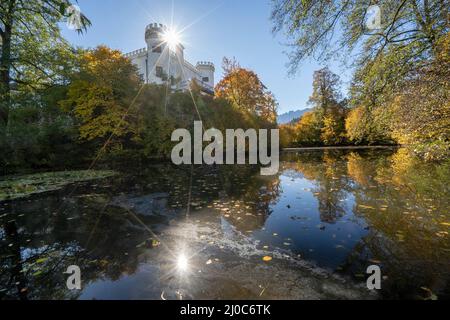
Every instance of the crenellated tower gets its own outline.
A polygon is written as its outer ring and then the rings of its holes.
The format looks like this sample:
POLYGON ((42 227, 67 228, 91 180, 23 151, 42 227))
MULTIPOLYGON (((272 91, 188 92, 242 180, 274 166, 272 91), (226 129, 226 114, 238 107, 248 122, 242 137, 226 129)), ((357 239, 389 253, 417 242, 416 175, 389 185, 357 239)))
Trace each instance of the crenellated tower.
POLYGON ((163 38, 165 33, 167 29, 163 24, 154 23, 150 23, 152 24, 147 25, 145 32, 145 40, 147 44, 148 51, 151 52, 156 53, 164 51, 164 49, 167 44, 165 44, 163 38))
POLYGON ((213 63, 204 61, 202 61, 197 63, 196 68, 199 72, 202 78, 202 82, 213 88, 214 86, 214 79, 215 67, 213 63))

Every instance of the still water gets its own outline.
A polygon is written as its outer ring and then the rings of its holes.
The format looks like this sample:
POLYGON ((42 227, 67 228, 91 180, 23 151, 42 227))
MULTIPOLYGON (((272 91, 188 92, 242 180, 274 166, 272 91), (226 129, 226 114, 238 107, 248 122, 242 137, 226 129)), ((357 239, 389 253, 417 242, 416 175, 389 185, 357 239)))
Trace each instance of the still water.
POLYGON ((450 299, 450 189, 450 164, 426 164, 414 159, 403 149, 393 150, 310 151, 283 154, 278 175, 271 177, 260 176, 258 168, 249 166, 191 167, 177 167, 167 164, 143 166, 107 179, 69 185, 64 189, 20 199, 0 202, 0 299, 317 299, 450 299), (382 290, 369 291, 366 286, 366 267, 374 264, 380 266, 382 273, 382 290), (64 272, 72 264, 81 268, 82 290, 67 290, 64 272))

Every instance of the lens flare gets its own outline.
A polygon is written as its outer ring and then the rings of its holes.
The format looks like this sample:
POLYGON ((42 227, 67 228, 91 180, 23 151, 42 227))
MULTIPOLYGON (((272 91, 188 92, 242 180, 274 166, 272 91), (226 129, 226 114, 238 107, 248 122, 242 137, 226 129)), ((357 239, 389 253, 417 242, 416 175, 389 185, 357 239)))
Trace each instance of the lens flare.
POLYGON ((177 262, 177 268, 181 271, 186 271, 188 268, 188 260, 184 254, 182 254, 178 257, 177 262))
POLYGON ((180 43, 181 42, 179 33, 172 29, 168 29, 163 35, 163 39, 166 44, 167 42, 167 44, 172 51, 174 51, 180 43))

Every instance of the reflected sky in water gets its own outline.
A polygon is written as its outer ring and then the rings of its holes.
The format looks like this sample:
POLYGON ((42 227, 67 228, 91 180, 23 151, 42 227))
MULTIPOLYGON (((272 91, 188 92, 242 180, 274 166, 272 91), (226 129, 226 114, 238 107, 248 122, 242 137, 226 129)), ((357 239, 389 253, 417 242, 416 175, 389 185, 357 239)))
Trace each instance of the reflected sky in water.
POLYGON ((191 187, 191 168, 166 165, 150 165, 103 180, 78 185, 74 192, 73 185, 61 190, 12 201, 0 202, 0 297, 4 299, 183 299, 296 299, 449 298, 450 261, 449 164, 426 164, 410 157, 404 149, 395 150, 351 151, 313 151, 283 155, 279 174, 273 177, 260 177, 258 168, 248 166, 194 167, 191 187), (365 289, 366 267, 372 264, 380 265, 383 275, 382 290, 376 294, 365 289), (82 291, 70 291, 66 289, 64 270, 71 264, 79 265, 82 273, 82 291), (273 259, 265 263, 264 256, 269 256, 273 259))

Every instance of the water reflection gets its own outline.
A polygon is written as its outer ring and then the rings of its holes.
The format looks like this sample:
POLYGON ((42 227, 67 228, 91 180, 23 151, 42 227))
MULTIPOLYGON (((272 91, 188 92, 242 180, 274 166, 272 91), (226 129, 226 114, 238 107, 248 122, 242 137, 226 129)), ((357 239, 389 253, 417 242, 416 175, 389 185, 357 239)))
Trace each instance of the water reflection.
POLYGON ((290 153, 283 156, 279 175, 269 178, 259 176, 259 168, 247 166, 194 167, 191 187, 191 168, 166 165, 151 166, 136 173, 127 173, 92 184, 83 184, 71 195, 71 186, 60 191, 7 202, 0 202, 0 299, 149 299, 232 298, 365 298, 374 296, 357 286, 365 281, 365 270, 369 264, 380 264, 384 276, 380 298, 450 298, 449 188, 450 164, 425 164, 410 157, 405 150, 350 151, 337 151, 290 153), (71 264, 79 265, 82 271, 83 291, 66 290, 64 270, 71 264), (264 263, 261 258, 267 254, 275 258, 269 263, 264 263))

